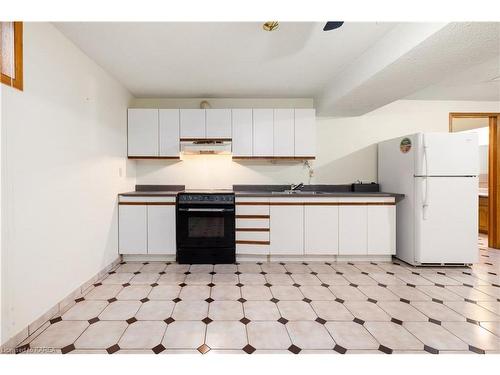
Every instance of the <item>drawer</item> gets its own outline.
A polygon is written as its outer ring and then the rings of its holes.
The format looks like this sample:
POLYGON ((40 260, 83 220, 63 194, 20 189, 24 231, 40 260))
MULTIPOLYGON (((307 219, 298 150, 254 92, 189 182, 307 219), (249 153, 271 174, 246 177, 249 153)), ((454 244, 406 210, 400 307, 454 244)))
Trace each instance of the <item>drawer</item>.
POLYGON ((265 242, 269 242, 269 232, 267 231, 236 231, 236 241, 254 241, 265 242))
POLYGON ((269 228, 269 219, 243 219, 237 218, 236 221, 236 228, 269 228))
POLYGON ((269 253, 270 246, 269 245, 257 244, 236 244, 236 254, 239 255, 245 254, 252 255, 268 255, 269 253))
POLYGON ((269 215, 269 206, 267 203, 262 205, 251 203, 245 204, 247 203, 238 204, 237 202, 236 207, 236 216, 241 215, 250 216, 255 215, 264 216, 269 215))
POLYGON ((159 205, 163 204, 168 205, 176 205, 176 196, 157 196, 153 197, 149 196, 119 196, 119 204, 148 204, 153 205, 157 204, 159 205))

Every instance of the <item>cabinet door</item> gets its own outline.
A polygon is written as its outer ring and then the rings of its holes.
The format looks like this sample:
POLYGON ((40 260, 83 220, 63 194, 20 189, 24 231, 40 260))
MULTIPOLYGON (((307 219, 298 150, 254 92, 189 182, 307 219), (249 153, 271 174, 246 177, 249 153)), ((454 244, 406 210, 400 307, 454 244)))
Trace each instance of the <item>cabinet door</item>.
POLYGON ((233 156, 252 156, 253 152, 252 150, 253 144, 253 122, 252 109, 232 109, 232 152, 233 156))
POLYGON ((231 138, 231 109, 206 109, 206 138, 231 138))
POLYGON ((274 156, 283 157, 294 157, 294 150, 295 137, 294 132, 294 109, 274 109, 274 156))
POLYGON ((176 254, 176 220, 175 205, 148 205, 148 254, 176 254))
POLYGON ((304 213, 304 206, 300 205, 270 205, 270 254, 304 255, 304 229, 303 225, 304 213))
POLYGON ((391 254, 395 254, 396 247, 395 243, 396 239, 395 230, 396 230, 395 215, 395 206, 367 206, 367 254, 380 254, 384 255, 391 254))
POLYGON ((179 156, 179 122, 180 124, 179 115, 179 109, 159 109, 159 156, 174 157, 179 156))
POLYGON ((147 254, 147 205, 119 205, 119 254, 147 254))
POLYGON ((367 206, 339 206, 339 255, 363 255, 367 254, 367 206))
POLYGON ((128 156, 158 156, 158 109, 128 109, 128 156))
POLYGON ((304 206, 304 254, 319 254, 338 255, 338 243, 339 239, 338 232, 338 217, 339 211, 338 206, 330 206, 326 205, 322 206, 304 206))
POLYGON ((314 157, 316 154, 316 136, 315 109, 295 109, 295 157, 314 157))
POLYGON ((180 138, 206 138, 205 113, 205 109, 180 109, 180 138))
POLYGON ((274 153, 273 150, 273 128, 274 116, 273 109, 253 109, 253 156, 268 157, 272 157, 274 153))

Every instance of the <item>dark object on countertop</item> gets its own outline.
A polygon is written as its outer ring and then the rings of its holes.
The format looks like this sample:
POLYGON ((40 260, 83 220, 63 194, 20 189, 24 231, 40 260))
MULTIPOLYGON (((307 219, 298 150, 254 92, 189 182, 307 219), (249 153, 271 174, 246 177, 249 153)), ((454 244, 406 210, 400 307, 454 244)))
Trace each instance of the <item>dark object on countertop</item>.
POLYGON ((352 186, 352 191, 355 192, 380 192, 380 187, 378 183, 372 182, 370 183, 354 183, 350 186, 352 186))
POLYGON ((185 185, 135 185, 135 191, 147 192, 150 191, 154 192, 157 191, 184 191, 185 189, 185 185))
POLYGON ((319 184, 317 185, 304 185, 302 189, 300 190, 305 191, 316 191, 328 193, 349 192, 351 192, 351 185, 335 185, 319 184))
POLYGON ((233 191, 236 192, 240 191, 251 192, 271 192, 275 191, 278 192, 288 190, 290 189, 290 185, 233 185, 233 191))

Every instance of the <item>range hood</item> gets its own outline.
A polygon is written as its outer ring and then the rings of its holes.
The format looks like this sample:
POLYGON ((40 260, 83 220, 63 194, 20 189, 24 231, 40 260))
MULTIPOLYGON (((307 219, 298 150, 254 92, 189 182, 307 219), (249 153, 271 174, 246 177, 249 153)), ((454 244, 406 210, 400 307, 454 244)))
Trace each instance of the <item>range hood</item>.
POLYGON ((231 154, 231 139, 195 139, 189 140, 183 139, 180 143, 181 152, 185 154, 222 154, 226 155, 231 154))

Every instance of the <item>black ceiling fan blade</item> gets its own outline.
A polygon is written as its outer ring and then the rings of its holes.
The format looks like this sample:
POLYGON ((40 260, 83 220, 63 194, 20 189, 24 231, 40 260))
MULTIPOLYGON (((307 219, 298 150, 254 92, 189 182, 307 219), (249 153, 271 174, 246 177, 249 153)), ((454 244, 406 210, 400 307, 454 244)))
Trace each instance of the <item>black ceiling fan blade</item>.
POLYGON ((328 31, 336 29, 342 26, 345 23, 342 21, 328 21, 325 25, 323 29, 323 31, 328 31))

